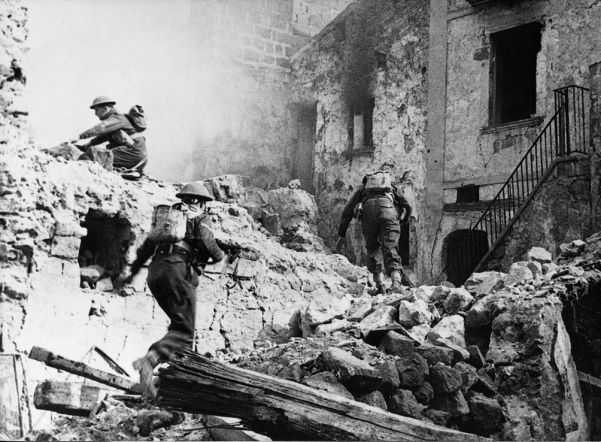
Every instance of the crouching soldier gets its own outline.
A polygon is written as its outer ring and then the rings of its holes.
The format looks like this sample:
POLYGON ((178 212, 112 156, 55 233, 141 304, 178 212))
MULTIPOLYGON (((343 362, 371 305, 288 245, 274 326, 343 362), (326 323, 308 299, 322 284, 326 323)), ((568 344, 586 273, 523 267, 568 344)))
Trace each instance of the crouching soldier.
POLYGON ((344 240, 348 226, 354 217, 360 220, 368 259, 368 269, 373 275, 374 281, 380 293, 385 293, 381 264, 377 261, 377 250, 381 250, 385 271, 392 281, 391 292, 403 293, 402 282, 410 282, 404 276, 400 257, 397 249, 399 240, 401 223, 407 222, 411 214, 412 209, 406 200, 392 183, 390 174, 383 170, 364 176, 362 183, 353 194, 345 206, 342 213, 338 231, 339 238, 336 244, 336 249, 339 250, 344 240))
POLYGON ((204 208, 206 202, 214 199, 201 182, 188 183, 176 196, 182 201, 172 206, 157 206, 153 218, 153 227, 148 237, 137 252, 137 257, 131 267, 131 274, 123 279, 124 285, 129 283, 147 260, 152 257, 148 272, 147 283, 156 301, 170 319, 170 324, 166 335, 150 346, 145 356, 134 362, 134 368, 140 372, 140 381, 146 398, 152 398, 157 394, 152 382, 154 368, 160 363, 169 360, 172 354, 184 348, 193 348, 196 311, 196 288, 199 284, 195 266, 205 264, 211 260, 217 262, 223 259, 224 253, 217 244, 211 229, 210 219, 204 208), (160 230, 168 225, 172 228, 170 232, 160 230), (163 212, 158 212, 158 208, 164 208, 163 212), (179 221, 175 215, 180 216, 179 221))
POLYGON ((94 99, 90 107, 101 122, 99 124, 79 134, 80 139, 93 138, 79 148, 85 151, 78 159, 83 160, 93 160, 89 147, 108 142, 107 147, 113 154, 113 168, 134 169, 140 171, 144 168, 147 162, 147 154, 145 137, 142 132, 147 128, 142 107, 138 105, 133 107, 128 114, 122 114, 115 109, 115 100, 105 96, 101 96, 94 99))

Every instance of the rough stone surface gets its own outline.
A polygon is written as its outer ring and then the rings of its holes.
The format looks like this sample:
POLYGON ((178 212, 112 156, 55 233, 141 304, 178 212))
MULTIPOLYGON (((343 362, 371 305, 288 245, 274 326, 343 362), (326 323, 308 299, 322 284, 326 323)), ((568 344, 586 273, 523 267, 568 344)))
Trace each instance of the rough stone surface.
POLYGON ((427 303, 420 299, 413 302, 407 301, 401 301, 398 313, 399 319, 399 323, 405 327, 411 328, 415 325, 426 324, 430 324, 433 319, 433 315, 429 308, 427 303))
POLYGON ((381 409, 387 411, 387 404, 383 394, 379 391, 375 391, 367 394, 356 399, 359 401, 367 404, 381 409))
POLYGON ((469 414, 470 410, 467 402, 460 389, 450 394, 436 394, 430 404, 431 408, 448 412, 451 416, 456 417, 469 414))
POLYGON ((415 352, 424 358, 428 363, 428 365, 432 366, 440 362, 450 366, 453 361, 453 350, 440 346, 429 343, 425 343, 415 348, 415 352))
POLYGON ((304 378, 303 383, 313 388, 324 391, 344 397, 348 399, 354 400, 353 395, 339 382, 334 374, 330 372, 321 372, 304 378))
POLYGON ((389 411, 405 416, 416 418, 420 418, 422 414, 423 406, 420 405, 411 391, 401 389, 388 399, 387 403, 389 411))
POLYGON ((425 381, 414 393, 414 395, 418 402, 424 405, 428 405, 434 396, 434 391, 432 386, 429 382, 425 381))
POLYGON ((407 358, 398 360, 396 363, 401 388, 412 390, 417 390, 423 382, 425 378, 429 373, 428 365, 425 359, 417 354, 414 354, 407 358))
POLYGON ((440 322, 434 326, 428 334, 427 339, 432 342, 434 342, 440 338, 447 339, 459 346, 465 348, 465 322, 463 317, 459 315, 450 315, 442 318, 440 322))
POLYGON ((430 368, 429 381, 433 388, 436 394, 449 394, 458 390, 462 385, 462 378, 461 373, 453 368, 439 362, 430 368))
POLYGON ((397 310, 393 307, 389 306, 383 306, 378 308, 372 313, 366 317, 358 324, 358 328, 364 334, 372 330, 380 328, 384 328, 395 323, 395 319, 397 314, 397 310))
POLYGON ((355 395, 363 395, 376 390, 382 381, 379 375, 378 371, 365 362, 338 348, 331 347, 321 354, 320 361, 321 365, 328 370, 336 374, 342 384, 347 388, 355 395))
POLYGON ((394 331, 390 331, 380 340, 379 348, 386 352, 386 353, 404 358, 408 357, 412 355, 414 351, 414 344, 412 340, 394 331))
POLYGON ((451 315, 466 310, 469 305, 475 300, 470 293, 465 289, 460 287, 460 288, 451 289, 450 293, 446 297, 443 304, 446 312, 451 315))
POLYGON ((479 393, 476 393, 469 396, 467 400, 473 422, 473 432, 486 436, 488 436, 499 431, 503 422, 503 413, 501 405, 494 399, 489 398, 479 393))

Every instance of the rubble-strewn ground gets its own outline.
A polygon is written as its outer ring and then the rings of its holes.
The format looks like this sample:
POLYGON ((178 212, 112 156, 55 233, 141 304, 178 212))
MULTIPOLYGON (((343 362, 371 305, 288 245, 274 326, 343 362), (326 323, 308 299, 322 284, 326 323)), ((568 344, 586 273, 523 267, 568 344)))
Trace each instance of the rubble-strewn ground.
MULTIPOLYGON (((595 235, 585 241, 575 241, 562 247, 563 253, 553 263, 546 251, 533 249, 528 260, 514 264, 509 273, 491 272, 476 274, 460 289, 441 286, 425 286, 410 290, 415 300, 400 302, 400 308, 385 306, 399 295, 373 296, 358 292, 344 312, 322 301, 308 305, 299 318, 300 327, 305 329, 305 337, 293 337, 282 344, 263 339, 253 351, 240 354, 230 353, 220 356, 225 360, 253 370, 297 381, 405 415, 502 440, 565 438, 569 432, 582 431, 578 407, 582 405, 582 398, 569 396, 581 392, 568 386, 575 369, 569 356, 570 344, 561 319, 562 303, 572 302, 592 294, 591 285, 601 282, 601 235, 595 235), (363 376, 376 376, 382 381, 369 393, 357 394, 353 378, 354 364, 363 376), (373 332, 378 327, 397 327, 401 322, 409 333, 373 332), (446 318, 453 318, 453 325, 441 328, 446 318)), ((147 437, 140 437, 135 426, 136 410, 112 401, 107 410, 93 419, 65 418, 56 422, 57 428, 44 433, 62 440, 89 439, 185 440, 211 438, 206 429, 191 433, 189 428, 202 427, 202 421, 190 417, 184 423, 157 430, 147 437)))

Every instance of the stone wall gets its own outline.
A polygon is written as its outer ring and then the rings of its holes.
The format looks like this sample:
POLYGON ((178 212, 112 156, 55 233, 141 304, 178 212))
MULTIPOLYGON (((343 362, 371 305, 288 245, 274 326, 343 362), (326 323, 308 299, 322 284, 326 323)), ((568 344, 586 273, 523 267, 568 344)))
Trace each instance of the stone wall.
POLYGON ((14 147, 27 141, 28 137, 26 129, 28 111, 23 98, 23 92, 26 81, 26 73, 22 71, 21 64, 27 51, 26 42, 28 32, 26 28, 27 10, 19 1, 4 1, 0 7, 0 28, 3 32, 0 38, 0 153, 4 155, 10 152, 14 147))
MULTIPOLYGON (((433 155, 444 161, 443 194, 441 204, 456 203, 457 188, 469 184, 480 185, 480 201, 491 200, 554 112, 554 89, 574 84, 588 87, 590 83, 589 65, 598 60, 601 46, 596 30, 601 24, 601 3, 586 1, 565 2, 561 1, 490 2, 475 8, 464 0, 450 0, 448 4, 447 63, 445 82, 446 105, 444 122, 431 126, 429 130, 443 130, 445 142, 444 155, 433 151, 433 155), (542 23, 541 48, 536 60, 536 111, 532 118, 499 125, 490 123, 491 89, 491 47, 490 34, 532 22, 542 23)), ((455 229, 466 229, 478 216, 477 212, 460 214, 456 212, 444 214, 449 221, 443 223, 429 249, 432 255, 424 257, 424 265, 432 270, 430 277, 436 280, 442 277, 441 271, 445 263, 441 261, 443 240, 455 229)))
POLYGON ((253 184, 266 188, 286 184, 290 177, 290 168, 287 149, 288 135, 289 68, 291 55, 298 47, 307 41, 306 37, 293 34, 291 25, 293 0, 212 0, 208 2, 196 2, 193 6, 196 15, 203 16, 206 29, 205 47, 200 49, 206 56, 205 69, 212 87, 211 97, 212 103, 207 132, 200 134, 194 149, 195 178, 205 178, 226 173, 234 173, 249 176, 253 184))
MULTIPOLYGON (((422 1, 378 1, 364 0, 352 4, 293 58, 294 80, 293 103, 314 103, 317 115, 314 143, 314 164, 313 185, 320 212, 320 234, 331 245, 336 239, 341 210, 347 199, 365 174, 387 164, 393 166, 393 174, 413 206, 418 225, 423 197, 426 119, 426 77, 428 46, 428 7, 422 1), (351 107, 369 97, 374 97, 373 122, 373 148, 353 147, 351 107)), ((361 262, 361 236, 357 227, 353 222, 348 236, 349 256, 357 262, 361 262)), ((421 247, 413 234, 411 248, 421 247)))
MULTIPOLYGON (((554 257, 561 253, 559 246, 570 241, 587 237, 598 231, 599 226, 591 224, 591 186, 599 187, 599 176, 595 175, 591 184, 591 160, 586 158, 560 161, 546 181, 545 180, 502 241, 485 263, 485 268, 504 270, 508 270, 512 262, 519 261, 528 250, 534 246, 542 247, 551 252, 554 257)), ((598 159, 592 160, 598 163, 598 159)))

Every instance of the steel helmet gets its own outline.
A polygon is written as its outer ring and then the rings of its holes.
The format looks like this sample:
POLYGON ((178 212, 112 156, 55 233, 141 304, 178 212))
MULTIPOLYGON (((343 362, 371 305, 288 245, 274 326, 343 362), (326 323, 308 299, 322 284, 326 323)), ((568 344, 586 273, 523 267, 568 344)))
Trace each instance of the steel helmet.
POLYGON ((175 195, 179 198, 187 196, 194 197, 207 201, 211 201, 215 199, 206 187, 201 181, 195 181, 185 185, 180 192, 175 195))
POLYGON ((104 105, 115 105, 116 101, 111 98, 107 96, 99 96, 94 99, 89 109, 93 109, 97 106, 104 105))

